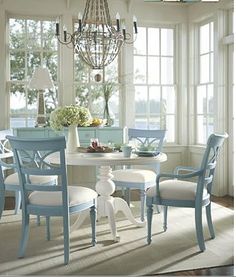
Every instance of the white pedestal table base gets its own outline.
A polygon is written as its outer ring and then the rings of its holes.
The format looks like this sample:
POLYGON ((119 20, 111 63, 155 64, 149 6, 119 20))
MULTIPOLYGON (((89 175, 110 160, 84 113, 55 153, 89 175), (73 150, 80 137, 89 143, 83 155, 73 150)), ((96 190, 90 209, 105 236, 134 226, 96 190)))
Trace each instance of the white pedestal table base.
MULTIPOLYGON (((111 233, 114 241, 119 241, 120 239, 119 235, 118 235, 116 226, 115 215, 118 211, 122 211, 128 220, 132 223, 138 227, 144 227, 147 223, 135 219, 126 201, 122 198, 110 196, 115 192, 115 185, 112 179, 113 175, 112 174, 112 170, 110 166, 100 166, 99 171, 98 181, 96 184, 96 190, 99 195, 97 205, 98 219, 102 217, 107 217, 110 225, 111 233)), ((88 213, 81 213, 80 215, 71 228, 71 231, 76 230, 84 221, 88 213)))

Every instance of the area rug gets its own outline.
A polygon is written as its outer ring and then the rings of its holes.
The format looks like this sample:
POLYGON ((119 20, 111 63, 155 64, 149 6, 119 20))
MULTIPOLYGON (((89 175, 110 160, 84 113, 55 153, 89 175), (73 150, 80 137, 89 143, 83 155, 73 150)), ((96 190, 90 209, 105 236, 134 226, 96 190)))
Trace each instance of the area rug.
MULTIPOLYGON (((61 220, 57 218, 52 219, 52 241, 46 241, 45 222, 42 218, 42 226, 36 226, 36 219, 32 218, 30 225, 30 237, 24 259, 17 259, 17 253, 21 229, 21 215, 13 215, 13 211, 5 211, 0 223, 0 275, 7 275, 127 275, 151 275, 177 271, 228 265, 233 264, 233 211, 213 203, 212 212, 216 235, 215 239, 211 240, 208 231, 204 214, 204 232, 206 240, 206 251, 201 253, 196 242, 194 222, 194 209, 170 208, 168 215, 168 229, 164 233, 162 229, 162 214, 155 214, 153 218, 153 240, 150 246, 146 244, 146 227, 140 228, 134 226, 121 214, 117 214, 117 224, 121 242, 114 242, 111 237, 106 217, 97 223, 97 243, 96 247, 91 247, 91 230, 88 222, 71 234, 71 253, 69 265, 63 266, 63 243, 61 231, 61 220)), ((132 210, 138 218, 138 203, 134 202, 132 210)), ((74 215, 72 221, 76 219, 74 215)))

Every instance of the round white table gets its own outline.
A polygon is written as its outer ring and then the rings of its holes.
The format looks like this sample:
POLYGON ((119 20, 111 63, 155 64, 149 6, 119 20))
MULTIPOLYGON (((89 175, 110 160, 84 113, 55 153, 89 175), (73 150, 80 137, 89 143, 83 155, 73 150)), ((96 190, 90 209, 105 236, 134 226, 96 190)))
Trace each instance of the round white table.
MULTIPOLYGON (((167 160, 166 154, 162 153, 154 157, 140 157, 134 154, 131 155, 131 157, 123 157, 123 153, 117 152, 119 153, 94 153, 66 153, 66 164, 74 166, 99 166, 99 171, 98 180, 96 183, 96 190, 99 195, 98 199, 97 208, 98 218, 105 216, 107 216, 109 221, 111 231, 114 241, 119 241, 119 237, 116 226, 115 215, 118 211, 122 211, 129 221, 135 225, 139 227, 143 227, 146 223, 135 219, 127 203, 124 199, 117 197, 112 196, 115 190, 115 185, 112 179, 112 170, 111 166, 120 165, 148 165, 156 163, 160 163, 167 160)), ((71 228, 72 231, 80 226, 85 219, 85 215, 81 214, 71 228)), ((58 161, 57 156, 52 156, 54 157, 50 157, 50 162, 57 163, 58 161)))

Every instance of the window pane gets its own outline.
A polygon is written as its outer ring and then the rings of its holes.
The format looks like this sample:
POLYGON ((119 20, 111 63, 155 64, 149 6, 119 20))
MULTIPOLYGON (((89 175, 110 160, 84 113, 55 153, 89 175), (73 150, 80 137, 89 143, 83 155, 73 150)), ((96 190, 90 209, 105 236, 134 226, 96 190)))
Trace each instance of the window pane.
POLYGON ((210 67, 210 80, 208 81, 213 82, 214 80, 214 55, 212 52, 210 55, 211 62, 210 67))
POLYGON ((159 28, 148 28, 148 55, 159 55, 159 28))
POLYGON ((36 90, 29 90, 27 94, 27 113, 36 115, 37 111, 37 105, 38 101, 37 100, 38 91, 36 90))
POLYGON ((135 128, 140 129, 147 129, 148 126, 147 117, 143 117, 139 115, 136 115, 135 120, 135 128))
POLYGON ((206 53, 209 52, 210 48, 209 45, 210 33, 209 24, 206 24, 200 27, 200 54, 206 53))
POLYGON ((160 114, 160 87, 155 86, 155 87, 153 86, 149 88, 149 102, 150 110, 150 114, 151 118, 154 114, 157 115, 155 114, 160 114))
POLYGON ((23 80, 25 77, 25 57, 24 52, 18 51, 20 52, 11 52, 10 55, 10 79, 13 80, 23 80))
POLYGON ((118 83, 118 73, 117 75, 118 67, 118 56, 112 63, 105 67, 105 81, 110 81, 118 83))
POLYGON ((166 123, 167 135, 166 133, 166 138, 167 142, 174 142, 175 140, 175 116, 173 115, 167 115, 166 118, 166 122, 164 122, 162 127, 161 128, 165 129, 165 125, 166 123))
POLYGON ((169 86, 167 87, 163 87, 162 90, 162 108, 164 113, 170 113, 174 114, 175 112, 176 101, 175 98, 175 91, 174 87, 169 87, 169 86))
POLYGON ((25 47, 25 43, 26 43, 24 35, 25 31, 25 20, 15 19, 10 19, 9 22, 9 28, 10 36, 9 40, 10 48, 13 49, 22 49, 25 47))
POLYGON ((76 100, 76 104, 87 107, 89 104, 88 99, 89 101, 89 92, 90 90, 88 86, 84 85, 79 85, 75 87, 75 91, 76 95, 75 100, 76 100))
POLYGON ((212 21, 210 24, 210 33, 211 31, 210 36, 210 51, 214 51, 214 24, 212 21))
POLYGON ((162 57, 164 55, 173 56, 173 29, 161 29, 161 53, 162 57))
POLYGON ((197 89, 197 112, 198 114, 202 114, 206 113, 206 86, 199 86, 197 89))
POLYGON ((200 59, 200 83, 204 83, 209 82, 210 78, 209 80, 209 59, 210 55, 208 54, 201 56, 200 59))
POLYGON ((208 86, 208 110, 207 108, 208 113, 212 113, 213 115, 214 111, 214 97, 213 88, 213 84, 209 85, 208 86))
POLYGON ((200 115, 198 116, 197 117, 197 143, 201 144, 205 144, 207 139, 206 128, 206 117, 201 115, 200 115))
POLYGON ((151 116, 149 122, 149 129, 161 129, 160 116, 151 116))
POLYGON ((146 28, 140 27, 139 27, 138 31, 138 35, 136 41, 134 43, 134 52, 135 56, 137 54, 142 55, 146 55, 146 28))
POLYGON ((40 21, 31 20, 27 20, 27 42, 26 44, 27 48, 32 49, 39 49, 41 46, 41 30, 40 21))
POLYGON ((41 65, 41 57, 40 52, 28 52, 27 55, 27 74, 29 78, 31 78, 33 74, 35 67, 37 67, 41 65))
POLYGON ((134 58, 134 83, 137 83, 142 84, 146 83, 146 57, 136 56, 134 58))
POLYGON ((25 90, 23 85, 20 85, 12 84, 10 90, 10 106, 11 114, 14 116, 21 113, 26 113, 26 95, 25 90))
POLYGON ((160 65, 160 59, 157 57, 149 57, 148 60, 148 83, 151 84, 159 84, 160 80, 160 73, 159 69, 160 65))
POLYGON ((51 75, 53 81, 56 82, 58 79, 57 71, 58 61, 58 53, 56 52, 47 52, 43 54, 43 64, 46 64, 49 71, 51 75))
POLYGON ((214 117, 213 116, 209 116, 208 119, 207 133, 207 137, 205 143, 206 143, 208 137, 213 133, 214 133, 214 117))
POLYGON ((79 59, 77 55, 75 55, 74 64, 74 80, 77 82, 81 82, 85 83, 88 82, 89 78, 89 68, 79 59))
POLYGON ((145 86, 135 86, 135 110, 136 114, 143 115, 146 117, 147 111, 147 87, 145 86))
POLYGON ((50 49, 54 51, 56 51, 57 50, 58 44, 57 40, 55 36, 55 23, 50 21, 43 21, 42 24, 42 45, 45 51, 46 50, 50 49))
POLYGON ((53 90, 46 90, 44 94, 45 102, 46 111, 48 115, 49 116, 52 111, 58 106, 58 96, 57 91, 58 93, 58 88, 56 85, 53 90))
POLYGON ((162 57, 161 60, 161 84, 173 84, 173 58, 166 58, 162 57))
POLYGON ((10 119, 10 124, 11 128, 26 127, 35 127, 35 119, 36 121, 35 117, 23 117, 20 115, 18 116, 12 116, 10 119))

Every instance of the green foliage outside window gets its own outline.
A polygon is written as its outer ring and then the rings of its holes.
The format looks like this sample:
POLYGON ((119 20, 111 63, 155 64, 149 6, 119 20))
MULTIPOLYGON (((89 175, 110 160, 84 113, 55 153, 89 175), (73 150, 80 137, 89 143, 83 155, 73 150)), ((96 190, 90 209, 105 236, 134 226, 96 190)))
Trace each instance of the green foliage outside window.
MULTIPOLYGON (((37 113, 37 91, 28 89, 28 83, 33 74, 35 67, 42 65, 48 67, 56 87, 57 77, 58 60, 57 47, 57 42, 55 38, 54 21, 33 20, 27 19, 19 19, 11 18, 9 21, 9 36, 10 70, 10 115, 12 123, 17 125, 17 118, 21 118, 21 125, 23 117, 25 122, 23 125, 27 127, 27 120, 35 118, 37 113)), ((49 114, 57 105, 57 96, 55 90, 45 90, 46 113, 49 114)))

